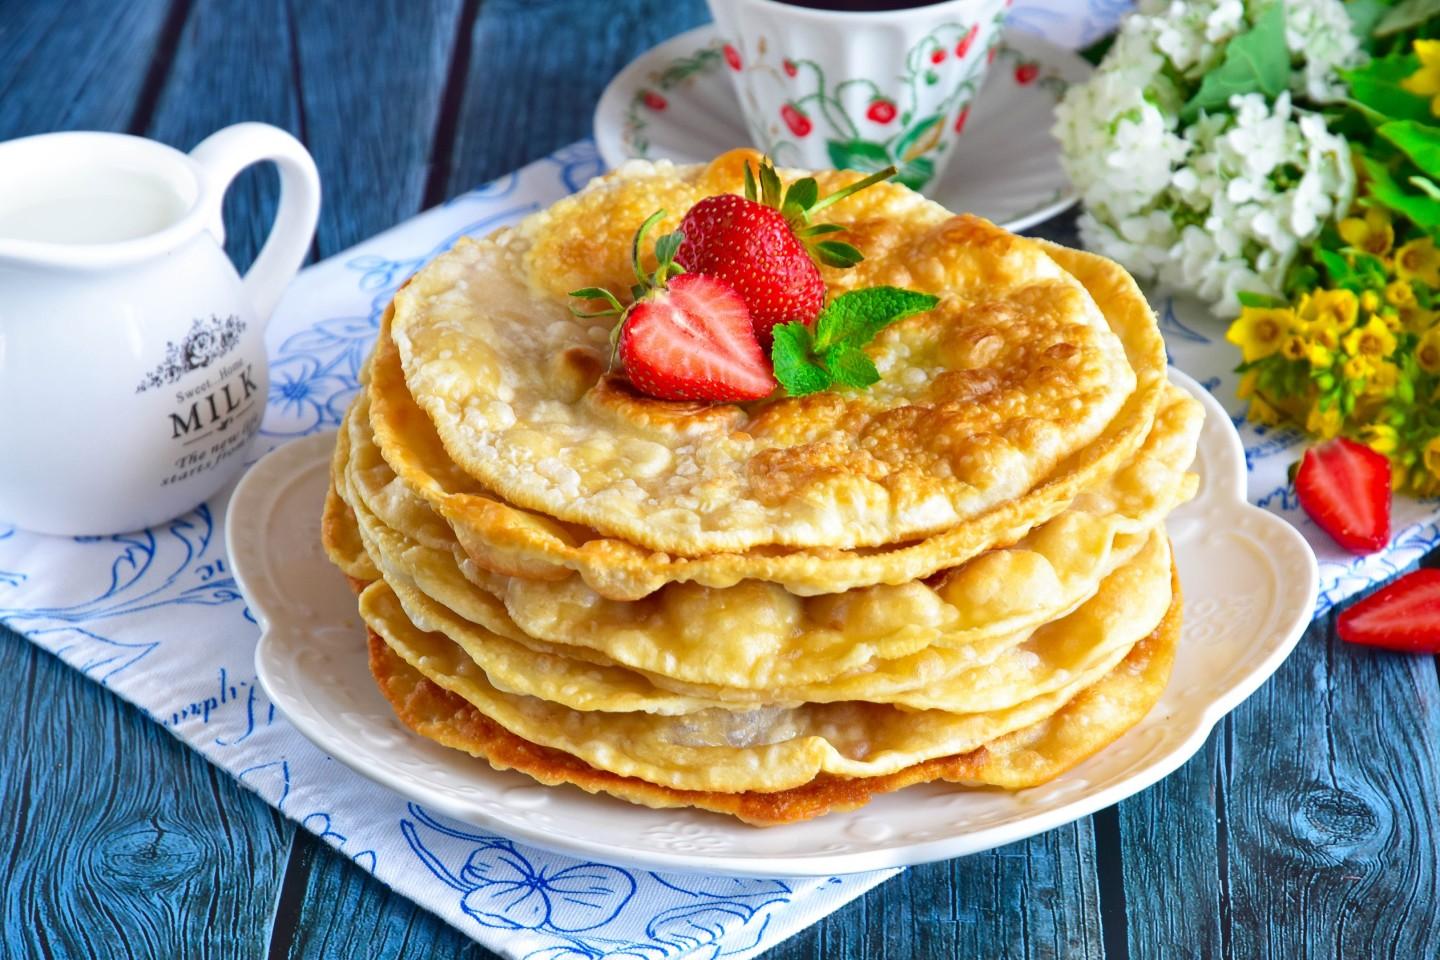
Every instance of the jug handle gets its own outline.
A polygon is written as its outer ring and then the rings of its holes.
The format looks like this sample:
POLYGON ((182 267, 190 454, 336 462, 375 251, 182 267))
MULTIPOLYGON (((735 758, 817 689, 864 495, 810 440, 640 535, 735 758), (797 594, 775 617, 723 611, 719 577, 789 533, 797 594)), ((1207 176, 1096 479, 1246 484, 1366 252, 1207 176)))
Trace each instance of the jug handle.
POLYGON ((211 208, 209 223, 218 243, 223 243, 222 205, 226 188, 243 169, 262 161, 274 161, 280 174, 281 190, 276 217, 263 248, 242 280, 258 321, 266 324, 286 287, 298 271, 312 243, 318 217, 320 198, 320 180, 314 160, 302 144, 288 132, 264 123, 248 122, 225 127, 204 140, 192 150, 190 156, 202 169, 205 180, 202 194, 211 208))

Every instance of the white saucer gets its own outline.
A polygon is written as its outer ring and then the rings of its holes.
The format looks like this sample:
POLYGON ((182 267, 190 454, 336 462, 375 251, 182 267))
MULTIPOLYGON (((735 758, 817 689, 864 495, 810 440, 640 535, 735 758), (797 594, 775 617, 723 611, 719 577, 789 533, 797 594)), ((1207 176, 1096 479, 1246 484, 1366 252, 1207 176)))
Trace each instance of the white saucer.
MULTIPOLYGON (((1076 196, 1060 164, 1060 147, 1051 132, 1055 104, 1068 85, 1087 79, 1093 68, 1075 53, 1028 34, 1010 30, 1004 37, 950 163, 939 182, 925 192, 950 210, 978 214, 1008 229, 1019 230, 1053 216, 1075 202, 1076 196)), ((611 169, 630 159, 669 159, 679 162, 704 162, 729 149, 751 143, 721 52, 722 42, 714 24, 707 24, 659 44, 629 64, 610 82, 598 104, 594 120, 595 136, 602 157, 611 169)))
POLYGON ((519 773, 495 771, 485 762, 421 738, 400 725, 367 669, 365 636, 350 589, 319 548, 319 522, 335 435, 322 434, 291 442, 263 458, 240 483, 228 508, 227 547, 235 576, 263 631, 256 652, 257 676, 268 698, 301 732, 338 761, 432 810, 523 842, 602 862, 740 876, 822 876, 894 867, 973 853, 1049 830, 1130 796, 1177 768, 1203 745, 1212 727, 1270 676, 1292 649, 1316 609, 1316 558, 1300 534, 1284 520, 1245 501, 1245 454, 1229 418, 1211 395, 1188 377, 1172 370, 1172 380, 1202 400, 1207 415, 1194 468, 1201 476, 1200 494, 1173 514, 1168 523, 1184 592, 1184 627, 1170 683, 1151 713, 1119 740, 1047 785, 1016 792, 932 783, 881 796, 860 810, 762 830, 728 817, 694 810, 653 810, 569 787, 545 788, 519 773))

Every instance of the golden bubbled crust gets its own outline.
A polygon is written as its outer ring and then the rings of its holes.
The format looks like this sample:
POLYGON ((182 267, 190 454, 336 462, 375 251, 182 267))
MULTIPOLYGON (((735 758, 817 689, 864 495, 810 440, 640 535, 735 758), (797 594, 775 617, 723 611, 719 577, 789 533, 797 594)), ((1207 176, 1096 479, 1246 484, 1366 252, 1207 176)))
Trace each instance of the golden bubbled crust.
MULTIPOLYGON (((603 323, 572 317, 565 291, 589 285, 628 288, 630 237, 647 215, 663 207, 668 229, 702 196, 741 189, 741 153, 704 166, 632 163, 575 195, 480 243, 464 243, 422 271, 396 298, 393 330, 409 391, 434 422, 448 455, 479 483, 513 504, 669 555, 694 557, 771 545, 806 549, 875 547, 920 538, 976 520, 1048 482, 1060 464, 1107 438, 1139 382, 1126 347, 1085 287, 1039 245, 973 217, 955 216, 903 187, 884 183, 824 210, 868 256, 852 271, 823 270, 832 293, 873 284, 899 284, 941 296, 939 309, 890 327, 867 349, 885 379, 867 392, 843 390, 809 398, 774 398, 745 406, 672 404, 635 393, 623 380, 597 375, 608 332, 603 323)), ((826 193, 855 178, 854 173, 818 174, 826 193)))

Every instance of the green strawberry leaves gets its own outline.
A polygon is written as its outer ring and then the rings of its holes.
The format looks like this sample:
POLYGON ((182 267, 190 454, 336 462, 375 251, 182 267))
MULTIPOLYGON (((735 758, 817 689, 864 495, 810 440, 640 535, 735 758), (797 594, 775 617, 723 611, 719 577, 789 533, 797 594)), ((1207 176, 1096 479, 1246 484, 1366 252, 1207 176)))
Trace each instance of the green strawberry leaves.
POLYGON ((848 292, 835 298, 816 318, 814 331, 802 323, 794 322, 776 326, 773 330, 772 362, 776 378, 790 396, 801 396, 823 390, 835 385, 864 389, 879 381, 880 376, 872 361, 862 348, 889 324, 934 308, 940 299, 936 296, 895 287, 882 286, 848 292))
POLYGON ((784 189, 774 165, 765 158, 759 165, 757 173, 747 161, 744 170, 744 194, 747 199, 778 210, 815 259, 827 266, 843 269, 852 267, 863 259, 861 252, 851 244, 836 240, 817 240, 821 236, 843 230, 834 224, 813 224, 810 219, 815 213, 858 192, 895 175, 897 171, 894 166, 888 166, 827 196, 820 197, 817 181, 812 177, 799 178, 784 189))

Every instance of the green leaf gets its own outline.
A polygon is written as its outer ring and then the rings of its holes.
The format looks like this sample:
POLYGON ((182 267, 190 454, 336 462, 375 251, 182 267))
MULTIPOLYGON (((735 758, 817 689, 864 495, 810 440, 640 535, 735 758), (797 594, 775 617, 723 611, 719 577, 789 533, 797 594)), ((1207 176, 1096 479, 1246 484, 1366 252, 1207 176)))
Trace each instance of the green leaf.
POLYGON ((890 165, 890 156, 883 145, 869 141, 856 139, 847 141, 828 141, 827 149, 831 163, 836 169, 850 169, 865 172, 881 170, 890 165))
POLYGON ((1187 123, 1192 122, 1201 111, 1225 107, 1233 95, 1257 92, 1272 100, 1287 88, 1290 70, 1290 58, 1285 37, 1285 10, 1283 0, 1276 0, 1260 13, 1251 29, 1232 38, 1227 45, 1222 63, 1206 74, 1199 90, 1181 110, 1181 120, 1187 123))
POLYGON ((1440 174, 1440 128, 1409 120, 1398 120, 1384 124, 1378 128, 1377 133, 1409 157, 1424 174, 1434 177, 1440 174))
POLYGON ((1240 291, 1236 296, 1242 306, 1254 308, 1280 308, 1287 305, 1284 299, 1246 291, 1240 291))
POLYGON ((917 121, 898 137, 894 144, 892 152, 895 157, 903 160, 917 145, 921 145, 920 153, 927 152, 927 148, 923 146, 922 141, 935 134, 936 130, 944 121, 944 117, 940 115, 929 115, 917 121))
POLYGON ((863 350, 848 343, 840 343, 826 350, 823 357, 823 362, 835 382, 845 386, 861 389, 867 388, 880 380, 880 376, 873 362, 863 350))
POLYGON ((829 372, 817 362, 814 353, 814 342, 809 328, 798 321, 775 326, 772 330, 773 340, 771 354, 774 376, 790 396, 801 396, 826 389, 832 382, 829 372))
POLYGON ((746 198, 752 201, 758 202, 759 196, 759 192, 753 171, 749 161, 747 159, 744 166, 744 194, 746 198))
POLYGON ((1370 37, 1379 21, 1391 8, 1384 0, 1348 0, 1344 7, 1351 20, 1352 30, 1355 36, 1363 41, 1370 37))
POLYGON ((583 311, 574 305, 570 307, 572 313, 580 317, 586 318, 618 315, 624 311, 624 307, 614 295, 607 289, 596 287, 586 287, 569 292, 568 296, 579 299, 588 300, 604 300, 609 306, 607 310, 589 312, 583 311))
POLYGON ((1378 37, 1383 37, 1422 25, 1426 21, 1440 13, 1440 0, 1401 0, 1376 25, 1373 32, 1378 37))
POLYGON ((847 292, 837 297, 824 308, 816 320, 816 346, 821 351, 840 343, 848 343, 857 347, 868 343, 884 327, 896 321, 933 308, 939 302, 936 296, 894 287, 880 286, 847 292))
POLYGON ((932 159, 926 155, 912 160, 904 162, 895 178, 896 182, 918 191, 924 188, 934 176, 935 169, 932 159))
POLYGON ((1344 286, 1354 283, 1356 276, 1355 272, 1348 261, 1341 255, 1333 251, 1324 248, 1315 250, 1317 256, 1330 276, 1332 283, 1337 286, 1344 286))
POLYGON ((814 237, 837 232, 842 232, 845 228, 839 224, 829 223, 822 223, 820 224, 814 224, 797 231, 797 235, 802 237, 814 237))
POLYGON ((1440 227, 1440 202, 1423 195, 1409 194, 1394 180, 1386 166, 1370 157, 1362 156, 1361 160, 1370 178, 1370 197, 1393 212, 1411 220, 1422 229, 1429 230, 1440 227))
POLYGON ((1436 184, 1433 180, 1420 176, 1412 176, 1407 179, 1409 183, 1419 189, 1433 199, 1440 200, 1440 184, 1436 184))
POLYGON ((1415 120, 1423 122, 1431 119, 1429 98, 1419 96, 1404 89, 1400 83, 1419 68, 1418 59, 1412 54, 1407 53, 1373 59, 1362 69, 1341 72, 1341 76, 1349 88, 1350 102, 1364 109, 1374 123, 1373 113, 1387 118, 1415 120))
POLYGON ((778 209, 781 205, 782 197, 782 186, 777 173, 773 165, 767 161, 762 162, 759 173, 762 201, 767 206, 778 209))
POLYGON ((816 180, 812 177, 806 177, 792 183, 786 192, 782 207, 782 212, 787 219, 798 219, 815 204, 819 197, 818 185, 816 180))
POLYGON ((852 267, 863 260, 863 256, 857 248, 850 244, 834 240, 818 242, 813 248, 816 255, 822 263, 828 266, 844 269, 852 267))

